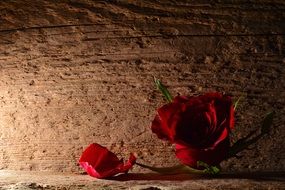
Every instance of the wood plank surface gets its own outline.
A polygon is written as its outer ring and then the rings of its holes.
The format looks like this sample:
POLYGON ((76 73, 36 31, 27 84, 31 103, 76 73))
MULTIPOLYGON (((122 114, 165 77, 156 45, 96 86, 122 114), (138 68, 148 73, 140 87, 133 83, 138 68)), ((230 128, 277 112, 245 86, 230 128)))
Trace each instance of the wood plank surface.
POLYGON ((88 0, 66 1, 24 0, 20 1, 0 1, 0 169, 29 170, 35 171, 42 170, 72 172, 78 173, 82 172, 77 163, 81 153, 88 144, 96 141, 125 157, 131 152, 137 152, 140 162, 156 165, 172 165, 177 163, 171 146, 157 139, 150 129, 150 124, 155 114, 155 109, 165 103, 153 83, 153 75, 161 79, 173 94, 195 95, 211 91, 217 91, 229 94, 234 98, 243 97, 236 114, 235 139, 244 136, 250 131, 259 127, 263 115, 272 109, 277 112, 272 133, 264 138, 251 151, 246 151, 242 159, 231 159, 223 164, 225 171, 247 171, 268 170, 279 171, 285 169, 285 154, 284 150, 285 126, 285 2, 264 0, 246 1, 186 1, 163 0, 95 1, 88 0))

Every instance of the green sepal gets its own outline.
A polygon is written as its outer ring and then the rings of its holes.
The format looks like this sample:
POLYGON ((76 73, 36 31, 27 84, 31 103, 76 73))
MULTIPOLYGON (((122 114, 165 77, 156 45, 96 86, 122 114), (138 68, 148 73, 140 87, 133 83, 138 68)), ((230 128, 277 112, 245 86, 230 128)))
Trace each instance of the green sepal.
POLYGON ((236 111, 237 108, 240 101, 242 97, 241 95, 234 103, 234 110, 236 111))
POLYGON ((168 102, 169 103, 171 103, 173 98, 172 97, 170 93, 167 88, 163 85, 161 81, 155 77, 154 76, 154 81, 157 87, 161 92, 164 96, 165 98, 168 102))
POLYGON ((204 171, 204 173, 212 175, 216 175, 216 174, 220 173, 220 169, 216 166, 211 166, 206 163, 201 161, 197 161, 197 166, 200 167, 200 166, 206 168, 202 171, 204 171))

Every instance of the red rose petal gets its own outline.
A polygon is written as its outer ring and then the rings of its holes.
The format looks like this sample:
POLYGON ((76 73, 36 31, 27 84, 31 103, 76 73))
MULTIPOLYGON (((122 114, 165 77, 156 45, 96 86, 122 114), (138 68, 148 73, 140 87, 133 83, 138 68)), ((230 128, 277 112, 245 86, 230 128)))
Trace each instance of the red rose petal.
POLYGON ((214 148, 216 146, 225 139, 228 138, 229 134, 229 132, 227 128, 224 128, 219 137, 218 138, 217 140, 216 138, 214 145, 211 147, 214 148))
POLYGON ((212 149, 199 149, 191 148, 191 147, 179 144, 176 144, 176 157, 184 164, 194 168, 198 168, 197 165, 197 161, 202 161, 208 164, 209 165, 219 165, 221 161, 223 161, 226 157, 228 153, 229 147, 229 141, 230 140, 226 139, 224 141, 220 142, 217 146, 212 149))
POLYGON ((183 103, 187 103, 189 99, 189 97, 185 96, 177 96, 173 99, 173 103, 179 103, 179 104, 183 103))
POLYGON ((174 103, 171 103, 167 104, 158 109, 157 114, 155 117, 155 119, 153 120, 151 128, 153 132, 157 134, 158 138, 165 140, 173 141, 176 132, 175 131, 175 130, 180 117, 179 115, 181 110, 181 106, 178 104, 174 103))
POLYGON ((155 133, 158 137, 158 138, 163 140, 167 140, 171 139, 169 137, 169 130, 164 128, 164 125, 162 125, 161 120, 159 116, 160 115, 156 115, 153 121, 152 122, 151 128, 153 133, 155 133))
POLYGON ((234 122, 235 124, 234 119, 234 108, 232 104, 230 107, 230 116, 228 117, 230 117, 229 121, 229 125, 230 129, 233 129, 234 127, 234 122))
POLYGON ((129 160, 125 163, 124 164, 122 160, 119 160, 117 156, 106 148, 96 143, 93 143, 88 146, 84 151, 81 156, 79 163, 84 170, 91 176, 97 178, 105 178, 113 176, 120 173, 124 173, 128 171, 134 164, 136 160, 136 158, 132 153, 130 156, 129 160))

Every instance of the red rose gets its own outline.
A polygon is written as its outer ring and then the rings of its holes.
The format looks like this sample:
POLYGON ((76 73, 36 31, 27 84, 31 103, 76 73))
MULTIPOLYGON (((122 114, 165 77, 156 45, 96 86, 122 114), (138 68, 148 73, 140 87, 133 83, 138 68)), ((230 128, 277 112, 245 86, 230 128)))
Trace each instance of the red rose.
POLYGON ((135 164, 136 158, 133 154, 131 154, 129 160, 125 163, 124 164, 122 160, 119 160, 117 156, 106 148, 98 144, 94 143, 93 143, 86 148, 82 154, 81 159, 80 157, 79 163, 84 170, 91 176, 97 178, 105 178, 113 176, 120 173, 125 173, 135 164))
POLYGON ((154 120, 151 127, 153 132, 161 139, 169 141, 176 144, 176 157, 184 164, 197 168, 197 161, 202 161, 210 165, 217 165, 226 158, 230 146, 229 137, 230 130, 234 127, 234 111, 230 97, 221 95, 220 93, 207 93, 207 94, 195 97, 177 96, 172 102, 165 105, 158 109, 154 120))

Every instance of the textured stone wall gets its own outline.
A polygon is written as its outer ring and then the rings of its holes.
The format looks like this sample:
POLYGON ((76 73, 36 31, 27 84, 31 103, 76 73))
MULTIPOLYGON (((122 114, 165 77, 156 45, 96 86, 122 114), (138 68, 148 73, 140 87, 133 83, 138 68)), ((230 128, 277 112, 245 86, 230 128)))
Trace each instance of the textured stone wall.
POLYGON ((176 163, 171 146, 159 140, 152 134, 149 127, 155 113, 155 109, 165 103, 153 83, 153 76, 160 78, 174 95, 179 94, 191 95, 212 91, 226 92, 236 98, 243 96, 236 117, 237 122, 235 133, 237 137, 245 136, 247 132, 259 127, 262 116, 272 109, 277 112, 272 133, 263 139, 250 151, 245 152, 245 157, 239 160, 231 159, 223 165, 228 170, 285 170, 284 140, 285 136, 284 126, 285 80, 285 36, 285 5, 283 1, 259 1, 241 4, 176 1, 91 1, 84 0, 75 1, 0 1, 0 169, 69 171, 80 172, 77 161, 82 151, 89 143, 97 142, 110 148, 122 156, 126 156, 131 152, 137 152, 140 162, 158 165, 169 165, 176 163))

